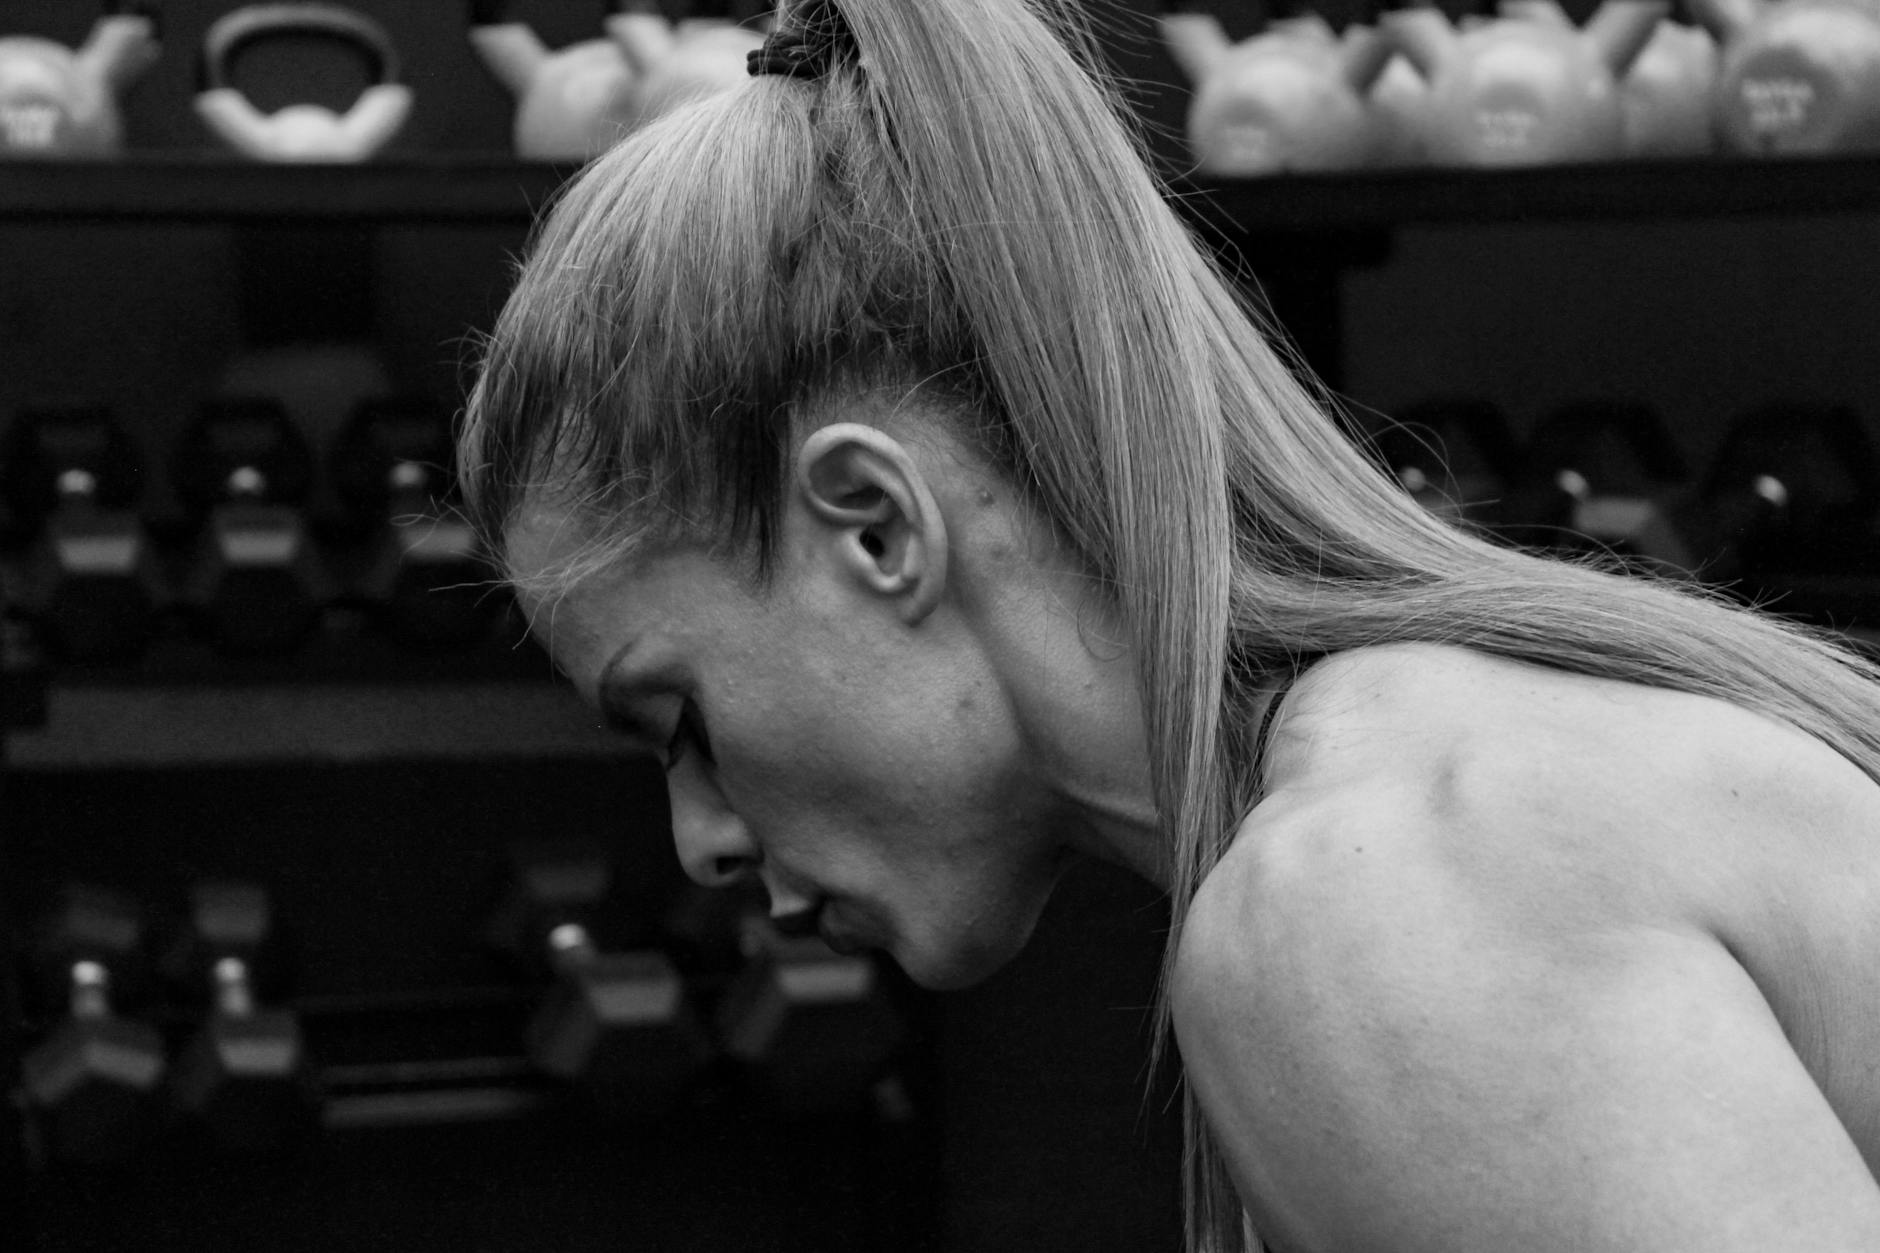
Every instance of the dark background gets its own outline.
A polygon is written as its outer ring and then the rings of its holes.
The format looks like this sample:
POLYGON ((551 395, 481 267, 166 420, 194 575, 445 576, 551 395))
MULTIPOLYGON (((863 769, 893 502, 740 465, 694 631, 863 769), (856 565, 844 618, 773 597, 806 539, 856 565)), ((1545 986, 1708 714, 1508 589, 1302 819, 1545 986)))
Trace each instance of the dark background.
MULTIPOLYGON (((1346 264, 1304 269, 1330 289, 1289 302, 1317 365, 1356 406, 1388 412, 1424 397, 1462 392, 1495 400, 1521 428, 1563 403, 1594 394, 1647 400, 1663 413, 1694 463, 1703 461, 1727 416, 1766 399, 1825 399, 1880 414, 1880 222, 1867 215, 1797 214, 1740 220, 1591 222, 1405 227, 1346 264), (1305 325, 1331 307, 1336 326, 1305 325)), ((110 757, 96 740, 23 741, 0 821, 7 892, 17 912, 57 877, 82 872, 170 896, 192 872, 266 874, 302 938, 308 994, 399 997, 465 980, 463 937, 509 834, 560 829, 617 831, 647 885, 672 879, 657 783, 606 745, 571 702, 547 711, 581 732, 522 735, 479 756, 347 752, 345 695, 310 695, 305 716, 338 724, 303 755, 212 750, 155 768, 110 757)), ((0 421, 21 404, 65 395, 106 399, 159 456, 203 394, 262 382, 283 392, 316 439, 363 393, 417 388, 454 407, 461 400, 467 337, 492 321, 524 232, 518 224, 297 225, 0 221, 0 421)), ((699 1134, 648 1147, 523 1126, 350 1140, 299 1175, 259 1177, 161 1161, 134 1180, 44 1189, 32 1216, 42 1247, 663 1248, 820 1248, 815 1206, 885 1184, 867 1173, 868 1144, 790 1146, 768 1129, 703 1121, 699 1134)), ((963 1251, 1175 1249, 1178 1128, 1167 1087, 1146 1076, 1148 1012, 1164 912, 1149 892, 1111 872, 1088 867, 1066 886, 1027 957, 980 989, 935 999, 925 1041, 939 1103, 926 1214, 938 1246, 963 1251)), ((386 158, 496 158, 507 150, 511 100, 471 56, 458 5, 360 0, 399 43, 418 107, 386 158)), ((126 97, 129 150, 140 157, 215 151, 190 108, 196 43, 225 2, 167 0, 164 57, 126 97)), ((1183 93, 1139 3, 1125 12, 1115 53, 1165 163, 1179 170, 1183 93)), ((355 65, 282 47, 245 59, 239 80, 265 108, 305 98, 342 106, 364 81, 355 65)), ((0 29, 81 41, 93 12, 64 0, 6 0, 0 29)), ((553 45, 595 33, 600 6, 520 0, 515 6, 553 45)), ((1211 2, 1236 35, 1258 28, 1256 5, 1211 2)), ((150 709, 148 690, 120 707, 150 709)))

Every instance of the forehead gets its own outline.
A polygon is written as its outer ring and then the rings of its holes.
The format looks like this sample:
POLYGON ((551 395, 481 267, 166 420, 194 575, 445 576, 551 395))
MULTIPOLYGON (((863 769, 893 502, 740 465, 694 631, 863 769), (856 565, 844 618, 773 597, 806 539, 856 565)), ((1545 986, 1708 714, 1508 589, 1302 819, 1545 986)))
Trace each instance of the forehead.
POLYGON ((609 654, 643 625, 632 611, 638 606, 642 618, 654 597, 625 595, 629 585, 643 589, 658 565, 642 545, 628 539, 600 537, 567 506, 528 500, 504 534, 503 566, 533 635, 550 653, 559 668, 586 689, 609 654))
POLYGON ((534 636, 548 649, 557 666, 590 696, 607 661, 628 644, 666 653, 679 646, 689 654, 749 619, 759 598, 702 544, 632 533, 600 538, 563 506, 532 504, 520 512, 505 536, 504 557, 507 572, 534 636))
POLYGON ((584 562, 598 559, 600 542, 592 527, 585 524, 575 509, 534 496, 525 500, 503 534, 501 558, 506 575, 521 593, 566 580, 565 574, 584 562))

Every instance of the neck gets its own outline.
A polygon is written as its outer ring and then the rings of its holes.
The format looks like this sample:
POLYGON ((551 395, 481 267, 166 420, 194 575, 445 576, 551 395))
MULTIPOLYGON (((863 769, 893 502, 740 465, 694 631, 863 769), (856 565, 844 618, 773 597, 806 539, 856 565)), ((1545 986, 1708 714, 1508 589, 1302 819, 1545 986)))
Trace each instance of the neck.
POLYGON ((1148 743, 1135 652, 1115 612, 1050 526, 990 477, 957 471, 935 476, 953 540, 954 595, 988 655, 1018 725, 1029 768, 1049 809, 1051 835, 1067 850, 1119 866, 1167 890, 1166 847, 1150 782, 1148 743))
POLYGON ((1147 737, 1134 652, 1080 579, 1072 586, 1048 577, 1009 597, 995 633, 1006 690, 1017 714, 1034 771, 1054 801, 1056 835, 1069 850, 1124 868, 1167 890, 1166 845, 1152 791, 1147 737))
POLYGON ((1074 851, 1120 867, 1166 891, 1169 887, 1165 837, 1149 792, 1146 766, 1138 788, 1121 788, 1114 780, 1103 780, 1088 789, 1071 782, 1058 789, 1069 811, 1065 844, 1074 851))

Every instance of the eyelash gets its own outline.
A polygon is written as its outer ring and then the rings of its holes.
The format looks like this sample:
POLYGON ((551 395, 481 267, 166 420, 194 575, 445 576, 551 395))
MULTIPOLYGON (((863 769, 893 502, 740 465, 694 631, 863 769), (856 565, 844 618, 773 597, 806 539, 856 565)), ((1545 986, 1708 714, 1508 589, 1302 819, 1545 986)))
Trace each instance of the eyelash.
POLYGON ((702 714, 692 700, 686 700, 682 705, 673 736, 667 747, 665 766, 668 772, 680 761, 685 750, 689 748, 697 752, 705 763, 710 764, 714 761, 702 714))

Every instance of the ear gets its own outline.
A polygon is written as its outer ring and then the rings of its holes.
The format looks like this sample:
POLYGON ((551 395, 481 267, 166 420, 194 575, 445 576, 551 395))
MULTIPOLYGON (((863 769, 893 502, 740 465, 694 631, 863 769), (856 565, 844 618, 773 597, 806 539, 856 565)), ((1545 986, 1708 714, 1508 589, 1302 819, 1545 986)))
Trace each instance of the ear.
POLYGON ((913 626, 926 618, 939 603, 948 573, 948 539, 945 521, 924 475, 901 443, 878 429, 852 423, 839 423, 820 428, 807 437, 796 459, 796 486, 800 500, 813 517, 830 527, 840 565, 869 590, 896 599, 902 620, 913 626))

